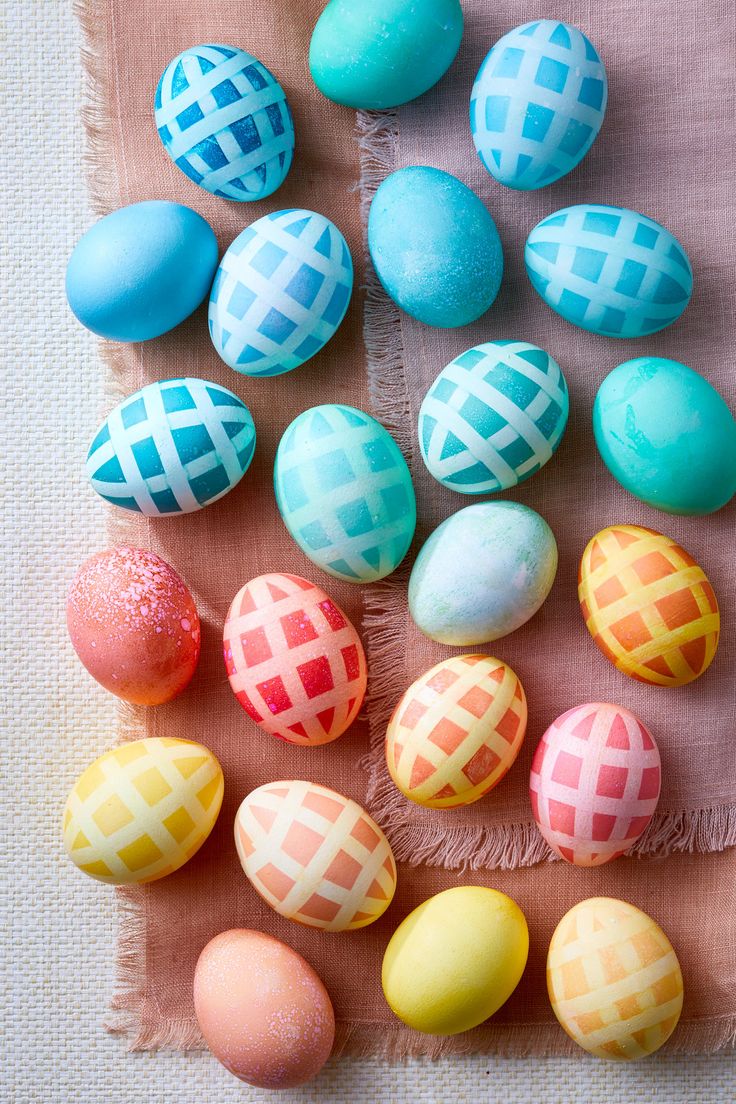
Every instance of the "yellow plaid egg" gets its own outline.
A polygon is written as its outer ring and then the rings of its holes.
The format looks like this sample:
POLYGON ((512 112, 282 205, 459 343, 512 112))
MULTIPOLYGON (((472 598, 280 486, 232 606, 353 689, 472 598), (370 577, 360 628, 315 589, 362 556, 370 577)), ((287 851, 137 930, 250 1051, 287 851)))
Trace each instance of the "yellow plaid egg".
POLYGON ((124 744, 102 755, 79 777, 68 798, 63 819, 64 844, 69 857, 83 871, 97 880, 117 885, 155 881, 178 869, 196 853, 211 832, 221 808, 224 787, 222 769, 214 754, 198 743, 172 738, 148 738, 124 744))
POLYGON ((617 1060, 629 1060, 647 1056, 661 1047, 674 1031, 680 1017, 683 1001, 683 981, 678 959, 667 936, 649 916, 629 903, 609 898, 590 898, 577 904, 562 918, 551 939, 547 961, 547 986, 554 1013, 567 1034, 586 1051, 599 1057, 617 1060))

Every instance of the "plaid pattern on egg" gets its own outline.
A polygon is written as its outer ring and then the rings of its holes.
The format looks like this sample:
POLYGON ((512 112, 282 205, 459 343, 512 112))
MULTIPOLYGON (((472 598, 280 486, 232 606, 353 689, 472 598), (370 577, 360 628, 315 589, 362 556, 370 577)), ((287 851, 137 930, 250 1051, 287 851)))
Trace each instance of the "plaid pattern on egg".
POLYGON ((215 277, 209 301, 209 330, 218 355, 234 370, 252 376, 273 376, 292 370, 316 354, 335 333, 347 310, 352 290, 353 266, 347 243, 336 226, 322 214, 300 209, 274 212, 255 221, 234 240, 223 257, 215 277))
POLYGON ((476 149, 485 168, 496 180, 509 187, 522 190, 535 189, 554 182, 572 170, 588 152, 602 125, 607 101, 607 77, 601 59, 589 39, 575 27, 552 19, 526 23, 503 36, 489 52, 478 71, 470 99, 470 126, 476 149))
POLYGON ((274 471, 274 483, 278 508, 290 533, 305 554, 328 574, 356 583, 374 582, 393 572, 407 553, 416 525, 416 503, 409 470, 401 452, 388 431, 369 415, 348 405, 330 404, 308 409, 288 426, 278 446, 274 471))
POLYGON ((92 488, 109 503, 153 517, 196 511, 224 496, 238 483, 249 466, 255 449, 256 431, 249 410, 240 399, 224 387, 196 378, 181 378, 152 383, 124 400, 108 415, 92 441, 87 458, 87 472, 92 488))
POLYGON ((484 494, 507 489, 529 478, 551 458, 559 444, 568 419, 569 403, 566 382, 557 362, 543 350, 524 341, 499 340, 479 345, 459 355, 443 369, 430 388, 420 408, 418 424, 420 451, 430 473, 448 488, 466 494, 484 494))
POLYGON ((688 305, 692 292, 693 280, 690 262, 680 243, 667 229, 648 217, 628 209, 609 206, 583 204, 558 211, 546 217, 532 229, 525 246, 525 263, 531 283, 546 303, 569 322, 589 331, 610 337, 633 338, 657 332, 676 321, 688 305))
POLYGON ((232 200, 247 201, 265 199, 281 185, 291 166, 295 141, 293 121, 283 88, 266 67, 253 56, 237 48, 219 45, 203 45, 186 49, 168 65, 161 77, 155 93, 155 121, 162 143, 174 162, 190 179, 209 192, 232 200))

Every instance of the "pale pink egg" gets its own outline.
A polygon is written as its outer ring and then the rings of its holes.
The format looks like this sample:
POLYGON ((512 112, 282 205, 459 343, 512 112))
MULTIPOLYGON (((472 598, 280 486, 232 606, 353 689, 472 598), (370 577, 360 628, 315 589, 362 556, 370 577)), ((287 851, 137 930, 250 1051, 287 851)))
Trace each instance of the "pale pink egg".
POLYGON ((81 661, 92 676, 107 689, 128 702, 144 705, 157 705, 171 700, 185 688, 194 674, 200 654, 200 622, 191 594, 182 579, 168 563, 153 552, 126 546, 120 546, 94 555, 81 566, 70 587, 67 598, 67 624, 72 643, 81 661))
POLYGON ((215 936, 201 952, 195 971, 193 996, 196 1014, 202 1033, 211 1052, 235 1076, 253 1086, 270 1089, 285 1089, 300 1085, 315 1077, 331 1054, 335 1031, 334 1011, 327 990, 313 968, 294 950, 273 937, 256 930, 234 929, 215 936))

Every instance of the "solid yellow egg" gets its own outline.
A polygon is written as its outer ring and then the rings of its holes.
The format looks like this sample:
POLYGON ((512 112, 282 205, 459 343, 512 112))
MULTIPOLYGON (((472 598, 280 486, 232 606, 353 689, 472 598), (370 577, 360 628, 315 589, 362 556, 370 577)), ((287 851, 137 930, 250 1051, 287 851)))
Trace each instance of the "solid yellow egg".
POLYGON ((383 961, 382 982, 385 997, 393 1012, 407 1025, 421 1032, 438 1035, 453 1035, 473 1028, 495 1013, 511 995, 521 978, 528 957, 529 939, 525 915, 513 900, 499 891, 479 886, 459 886, 439 893, 421 904, 400 924, 387 946, 383 961))

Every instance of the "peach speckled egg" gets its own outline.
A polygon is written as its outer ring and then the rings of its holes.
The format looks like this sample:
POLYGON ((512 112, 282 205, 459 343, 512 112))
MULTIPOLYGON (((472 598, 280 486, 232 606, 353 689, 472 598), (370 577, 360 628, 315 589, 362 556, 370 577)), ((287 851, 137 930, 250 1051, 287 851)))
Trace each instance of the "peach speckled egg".
POLYGON ((597 866, 617 857, 633 845, 645 830, 655 810, 660 794, 661 770, 659 750, 650 733, 636 716, 623 707, 606 703, 588 703, 569 710, 556 719, 544 734, 536 750, 531 768, 530 795, 534 817, 545 840, 558 855, 577 866, 597 866))
POLYGON ((554 1014, 567 1034, 586 1051, 601 1058, 627 1060, 645 1057, 660 1048, 670 1036, 678 1023, 683 1003, 683 981, 678 959, 667 936, 647 914, 627 902, 608 898, 592 898, 579 902, 562 918, 551 939, 547 961, 547 987, 554 1014))
POLYGON ((168 563, 153 552, 126 546, 120 546, 96 554, 83 563, 71 584, 67 598, 67 624, 72 643, 81 661, 92 676, 107 689, 128 702, 143 705, 157 705, 171 700, 185 688, 194 674, 200 653, 200 622, 191 594, 182 579, 168 563))
POLYGON ((485 655, 463 655, 441 661, 413 683, 404 694, 389 723, 386 740, 387 765, 394 782, 407 798, 426 807, 447 808, 470 804, 491 790, 504 776, 516 758, 524 738, 527 718, 526 698, 520 681, 511 668, 500 660, 485 655))
POLYGON ((356 802, 324 786, 309 782, 294 780, 268 783, 250 792, 242 803, 235 818, 235 841, 242 867, 254 888, 279 914, 305 925, 331 931, 353 930, 376 921, 390 905, 396 886, 396 868, 391 848, 382 830, 356 802))
POLYGON ((720 622, 718 604, 711 585, 702 569, 686 551, 669 538, 651 529, 630 525, 614 525, 602 530, 591 539, 583 554, 579 576, 579 598, 586 625, 598 647, 619 670, 638 681, 660 686, 679 686, 693 681, 707 669, 714 657, 718 641, 720 622))
POLYGON ((337 739, 351 725, 360 709, 366 689, 367 667, 361 640, 350 621, 321 588, 298 576, 278 573, 259 576, 243 586, 231 604, 224 628, 224 659, 233 692, 250 717, 266 731, 289 742, 304 745, 321 745, 337 739))
POLYGON ((215 936, 202 950, 195 971, 193 992, 196 1015, 207 1045, 216 1058, 239 1079, 256 1087, 270 1089, 288 1089, 305 1083, 316 1075, 329 1057, 334 1042, 335 1024, 333 1008, 327 990, 313 968, 293 949, 271 936, 255 930, 233 929, 215 936))

